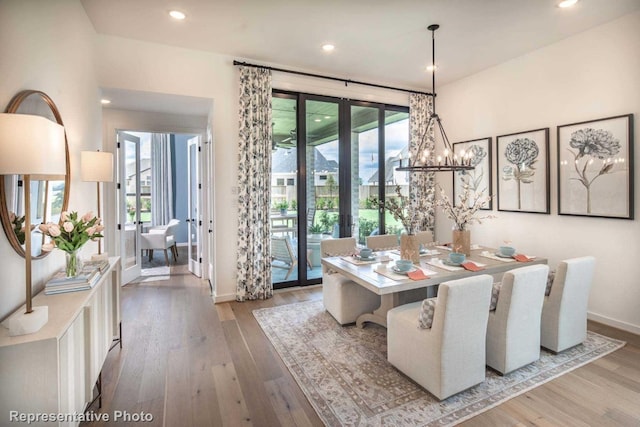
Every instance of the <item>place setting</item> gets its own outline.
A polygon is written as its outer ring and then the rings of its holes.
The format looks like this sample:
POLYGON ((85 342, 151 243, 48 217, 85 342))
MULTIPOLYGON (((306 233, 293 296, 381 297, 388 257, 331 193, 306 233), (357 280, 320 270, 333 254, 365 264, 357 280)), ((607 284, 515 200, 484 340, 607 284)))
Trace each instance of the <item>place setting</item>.
POLYGON ((451 251, 445 259, 436 258, 436 257, 430 259, 427 264, 449 271, 459 271, 463 270, 476 271, 482 271, 486 265, 478 262, 467 260, 465 254, 451 251))
POLYGON ((486 251, 481 251, 480 256, 491 259, 503 262, 528 262, 532 261, 536 258, 535 256, 520 254, 516 253, 516 249, 514 247, 508 245, 500 246, 496 252, 486 251))
POLYGON ((374 263, 379 262, 384 262, 391 261, 390 257, 386 255, 375 255, 372 249, 368 248, 362 248, 358 253, 353 255, 349 256, 342 257, 342 259, 353 264, 358 265, 365 265, 374 263))
POLYGON ((376 272, 388 278, 395 280, 406 280, 406 278, 414 280, 420 280, 429 279, 431 275, 437 274, 437 272, 417 266, 410 260, 401 260, 396 260, 394 264, 381 264, 375 268, 376 272))

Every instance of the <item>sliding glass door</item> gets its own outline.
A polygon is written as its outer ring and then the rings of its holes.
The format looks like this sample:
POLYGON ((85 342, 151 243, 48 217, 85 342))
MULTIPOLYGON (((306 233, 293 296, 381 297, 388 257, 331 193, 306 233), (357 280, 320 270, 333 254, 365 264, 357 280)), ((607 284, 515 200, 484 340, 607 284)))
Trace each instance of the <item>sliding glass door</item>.
POLYGON ((384 233, 385 225, 395 227, 393 219, 388 219, 377 207, 376 200, 384 200, 390 190, 395 191, 396 175, 394 169, 402 153, 406 156, 408 143, 408 108, 311 95, 276 92, 273 99, 273 130, 271 212, 272 250, 273 261, 272 278, 275 287, 320 283, 322 274, 320 244, 323 239, 354 236, 359 244, 364 244, 367 235, 384 233), (387 134, 391 145, 384 145, 387 134))

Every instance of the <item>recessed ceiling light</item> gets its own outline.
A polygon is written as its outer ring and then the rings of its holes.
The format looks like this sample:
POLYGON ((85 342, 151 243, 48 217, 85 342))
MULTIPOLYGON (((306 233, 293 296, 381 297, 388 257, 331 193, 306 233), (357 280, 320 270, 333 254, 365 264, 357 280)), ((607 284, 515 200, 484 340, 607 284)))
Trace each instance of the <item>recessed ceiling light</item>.
POLYGON ((186 14, 180 11, 176 10, 173 10, 169 12, 169 15, 173 18, 177 20, 183 20, 186 18, 186 14))
POLYGON ((428 72, 432 72, 438 69, 437 65, 430 65, 426 67, 426 69, 428 72))
POLYGON ((324 116, 325 119, 329 119, 332 117, 328 116, 324 116))
POLYGON ((313 120, 316 122, 321 122, 321 119, 319 118, 317 118, 313 120))
POLYGON ((563 8, 568 8, 573 6, 579 1, 577 0, 563 0, 558 3, 558 7, 563 8))
POLYGON ((101 99, 101 104, 106 105, 111 103, 112 102, 108 99, 101 99))
POLYGON ((322 49, 326 52, 330 52, 334 50, 335 48, 336 47, 332 44, 324 44, 323 46, 322 44, 322 49))

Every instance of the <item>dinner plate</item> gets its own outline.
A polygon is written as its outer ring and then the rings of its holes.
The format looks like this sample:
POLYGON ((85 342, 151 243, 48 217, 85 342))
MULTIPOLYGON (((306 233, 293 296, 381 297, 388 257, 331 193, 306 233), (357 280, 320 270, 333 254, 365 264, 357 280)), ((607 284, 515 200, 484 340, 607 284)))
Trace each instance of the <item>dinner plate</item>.
POLYGON ((443 264, 450 266, 454 266, 457 267, 461 266, 462 263, 454 263, 446 259, 442 260, 443 264))
POLYGON ((509 256, 501 254, 501 253, 498 252, 494 254, 496 256, 502 258, 513 258, 513 256, 509 256))
POLYGON ((397 274, 406 275, 409 273, 417 270, 417 268, 413 267, 412 269, 405 271, 398 270, 396 266, 392 267, 392 271, 397 274))

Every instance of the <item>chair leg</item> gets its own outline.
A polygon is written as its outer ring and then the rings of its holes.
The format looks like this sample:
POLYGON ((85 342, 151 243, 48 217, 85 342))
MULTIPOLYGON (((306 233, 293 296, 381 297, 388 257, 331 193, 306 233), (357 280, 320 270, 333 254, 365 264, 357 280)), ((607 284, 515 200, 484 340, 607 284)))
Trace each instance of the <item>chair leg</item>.
POLYGON ((164 249, 164 255, 167 267, 168 266, 170 265, 169 257, 168 256, 167 249, 164 249))
POLYGON ((292 262, 290 267, 285 277, 285 280, 287 280, 292 272, 293 272, 297 264, 297 261, 293 261, 295 262, 292 262))
POLYGON ((149 263, 150 261, 151 263, 153 256, 153 249, 149 249, 148 252, 149 263))
POLYGON ((175 263, 176 262, 177 262, 178 253, 177 250, 177 246, 175 243, 172 247, 172 251, 175 263))

